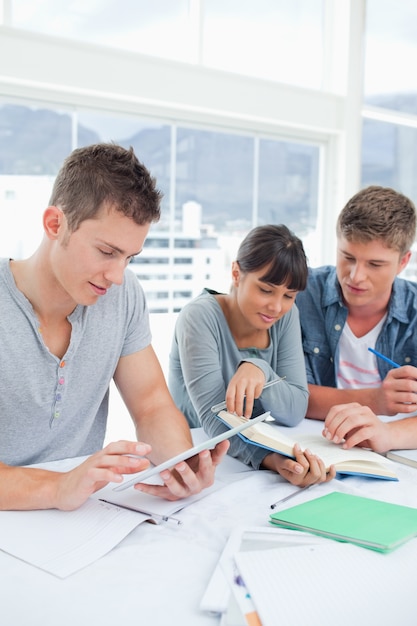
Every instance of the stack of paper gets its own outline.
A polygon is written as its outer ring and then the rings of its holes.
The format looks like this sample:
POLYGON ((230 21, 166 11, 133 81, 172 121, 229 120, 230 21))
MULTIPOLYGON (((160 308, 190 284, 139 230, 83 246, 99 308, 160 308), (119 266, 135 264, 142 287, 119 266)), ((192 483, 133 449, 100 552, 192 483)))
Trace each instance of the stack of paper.
POLYGON ((349 543, 341 543, 317 536, 283 529, 258 527, 250 528, 239 527, 230 536, 200 604, 200 609, 221 615, 221 626, 274 626, 278 624, 320 626, 328 625, 349 626, 353 624, 375 624, 387 626, 400 622, 402 626, 415 626, 414 585, 415 564, 417 559, 417 539, 389 554, 363 548, 349 543))
POLYGON ((236 554, 257 551, 264 553, 275 548, 317 545, 324 541, 318 537, 310 537, 301 533, 275 529, 267 527, 237 527, 231 534, 209 582, 200 604, 201 610, 217 614, 222 616, 221 626, 256 626, 260 625, 258 613, 244 580, 240 574, 235 560, 236 554))
POLYGON ((417 545, 415 541, 400 555, 401 549, 388 555, 354 546, 324 539, 320 544, 273 549, 265 551, 238 552, 235 557, 236 566, 250 594, 262 626, 274 626, 278 624, 320 626, 330 625, 347 626, 354 624, 377 624, 381 626, 390 626, 397 623, 403 626, 415 626, 416 620, 414 595, 415 591, 414 579, 417 545))

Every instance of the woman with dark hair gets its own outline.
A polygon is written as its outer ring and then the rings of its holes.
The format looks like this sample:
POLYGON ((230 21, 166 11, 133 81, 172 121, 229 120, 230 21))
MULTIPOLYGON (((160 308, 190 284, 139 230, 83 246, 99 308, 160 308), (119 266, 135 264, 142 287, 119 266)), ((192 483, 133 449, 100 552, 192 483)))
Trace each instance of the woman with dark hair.
MULTIPOLYGON (((305 417, 308 400, 308 393, 298 313, 294 305, 296 294, 306 287, 308 273, 306 257, 301 241, 285 225, 266 225, 253 228, 241 243, 236 259, 232 264, 232 285, 229 293, 225 294, 207 289, 183 308, 177 319, 170 357, 169 386, 175 402, 193 427, 202 426, 209 435, 213 436, 225 430, 225 426, 211 411, 212 406, 226 399, 227 410, 250 418, 268 410, 278 425, 295 426, 305 417), (281 377, 282 381, 263 390, 265 384, 281 377)), ((274 470, 291 482, 300 486, 328 480, 334 477, 333 467, 327 475, 322 461, 308 451, 303 452, 295 445, 293 460, 246 443, 237 436, 232 438, 228 453, 253 467, 274 470)))

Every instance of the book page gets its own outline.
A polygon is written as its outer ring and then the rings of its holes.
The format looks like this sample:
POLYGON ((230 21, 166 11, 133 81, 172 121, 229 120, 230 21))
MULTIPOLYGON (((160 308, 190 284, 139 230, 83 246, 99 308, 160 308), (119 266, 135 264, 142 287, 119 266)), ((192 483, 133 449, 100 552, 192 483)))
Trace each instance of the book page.
POLYGON ((326 465, 337 464, 335 463, 350 461, 362 461, 376 463, 381 466, 391 467, 391 462, 384 457, 370 450, 358 447, 348 450, 343 449, 340 445, 335 444, 322 437, 318 437, 310 434, 309 436, 301 437, 299 443, 303 449, 308 448, 313 452, 322 458, 326 465))
POLYGON ((417 556, 417 543, 410 544, 410 552, 403 551, 387 555, 378 553, 351 545, 328 540, 322 544, 257 551, 238 552, 235 556, 236 565, 248 589, 263 626, 276 626, 280 624, 305 624, 309 626, 368 624, 415 626, 416 621, 415 606, 415 564, 417 556))
MULTIPOLYGON (((353 472, 396 478, 394 464, 388 459, 370 450, 357 447, 347 450, 329 441, 320 435, 299 435, 293 438, 291 436, 291 428, 284 428, 272 423, 257 423, 238 436, 250 443, 254 443, 276 451, 293 458, 293 447, 297 441, 303 450, 307 448, 322 459, 327 468, 334 464, 345 463, 344 467, 340 466, 340 471, 353 472), (370 464, 374 464, 374 469, 370 464), (361 465, 362 461, 366 463, 361 465), (349 466, 346 462, 350 462, 349 466)), ((219 417, 231 426, 235 426, 244 419, 226 412, 220 412, 219 417)))

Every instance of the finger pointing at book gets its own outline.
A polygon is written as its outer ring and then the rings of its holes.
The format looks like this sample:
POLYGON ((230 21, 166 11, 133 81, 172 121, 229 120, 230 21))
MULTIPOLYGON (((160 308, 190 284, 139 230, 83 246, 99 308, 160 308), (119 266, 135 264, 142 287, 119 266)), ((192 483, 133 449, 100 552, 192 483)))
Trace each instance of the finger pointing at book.
POLYGON ((258 367, 248 362, 244 362, 238 368, 235 374, 230 381, 226 391, 226 409, 230 412, 250 418, 253 410, 254 400, 261 395, 265 382, 265 376, 262 370, 258 367))

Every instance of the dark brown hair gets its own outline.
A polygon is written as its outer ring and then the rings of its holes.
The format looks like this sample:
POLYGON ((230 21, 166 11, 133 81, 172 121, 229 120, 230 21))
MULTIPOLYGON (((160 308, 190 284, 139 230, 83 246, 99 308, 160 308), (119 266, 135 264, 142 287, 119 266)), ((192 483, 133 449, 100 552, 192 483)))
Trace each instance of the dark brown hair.
POLYGON ((308 271, 306 257, 301 240, 290 231, 286 226, 282 225, 265 225, 256 227, 250 231, 240 245, 236 259, 242 272, 247 273, 257 271, 265 267, 265 274, 261 277, 262 281, 275 285, 285 285, 290 289, 300 291, 306 288, 308 271))

